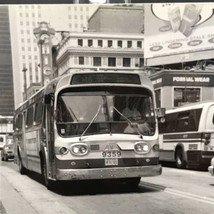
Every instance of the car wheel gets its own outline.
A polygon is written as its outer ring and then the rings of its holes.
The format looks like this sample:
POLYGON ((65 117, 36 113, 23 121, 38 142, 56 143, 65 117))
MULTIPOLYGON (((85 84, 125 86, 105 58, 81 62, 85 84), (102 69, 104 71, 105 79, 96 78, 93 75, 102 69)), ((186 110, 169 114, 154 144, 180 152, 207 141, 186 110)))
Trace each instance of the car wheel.
POLYGON ((180 148, 179 147, 176 151, 175 157, 176 163, 177 168, 182 169, 186 168, 186 161, 184 159, 183 154, 183 150, 180 148))

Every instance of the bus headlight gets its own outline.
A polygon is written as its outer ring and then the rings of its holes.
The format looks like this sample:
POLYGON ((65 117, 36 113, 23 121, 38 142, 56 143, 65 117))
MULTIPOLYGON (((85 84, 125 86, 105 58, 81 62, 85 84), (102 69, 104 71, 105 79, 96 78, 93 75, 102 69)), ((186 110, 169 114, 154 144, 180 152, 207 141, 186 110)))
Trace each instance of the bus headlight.
POLYGON ((144 154, 149 152, 150 150, 150 145, 144 142, 138 142, 134 145, 134 149, 136 153, 144 154))
POLYGON ((79 143, 71 145, 70 152, 74 155, 80 156, 85 155, 89 152, 87 144, 82 143, 79 143))

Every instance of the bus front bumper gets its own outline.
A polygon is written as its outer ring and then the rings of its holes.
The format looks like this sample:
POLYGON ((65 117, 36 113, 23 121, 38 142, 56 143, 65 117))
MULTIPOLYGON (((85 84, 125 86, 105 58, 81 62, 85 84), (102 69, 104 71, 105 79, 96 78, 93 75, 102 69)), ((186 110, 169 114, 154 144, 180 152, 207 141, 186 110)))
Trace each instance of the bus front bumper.
POLYGON ((102 168, 82 169, 58 169, 56 175, 56 180, 84 180, 103 179, 111 179, 122 178, 141 177, 156 176, 161 174, 162 173, 162 169, 161 165, 154 165, 152 166, 148 166, 128 167, 114 167, 102 168))

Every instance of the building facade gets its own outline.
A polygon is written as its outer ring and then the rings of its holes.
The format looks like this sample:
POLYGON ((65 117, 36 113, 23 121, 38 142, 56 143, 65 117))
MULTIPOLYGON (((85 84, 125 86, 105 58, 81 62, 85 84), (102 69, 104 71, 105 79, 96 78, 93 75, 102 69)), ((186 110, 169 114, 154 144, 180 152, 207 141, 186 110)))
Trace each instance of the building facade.
POLYGON ((55 29, 56 35, 53 42, 57 43, 61 40, 60 31, 83 32, 87 27, 87 21, 90 16, 98 6, 97 5, 65 4, 53 4, 49 5, 41 4, 42 5, 36 4, 25 5, 19 4, 21 5, 9 5, 11 32, 12 56, 13 62, 14 82, 14 86, 17 90, 16 89, 14 93, 15 99, 15 109, 23 102, 24 82, 24 77, 23 68, 27 68, 26 75, 26 80, 27 88, 36 83, 41 83, 41 70, 39 66, 40 62, 39 47, 38 47, 36 38, 33 33, 35 28, 38 27, 38 23, 44 21, 50 24, 51 27, 55 29))
POLYGON ((158 107, 164 107, 167 109, 175 108, 184 105, 184 104, 198 102, 210 100, 214 100, 214 74, 213 72, 182 70, 164 70, 149 76, 153 83, 155 89, 156 101, 158 107))
POLYGON ((136 70, 143 70, 143 39, 142 35, 122 34, 118 34, 96 33, 84 32, 86 33, 71 33, 61 44, 58 50, 57 60, 58 68, 58 75, 62 75, 70 72, 73 70, 82 71, 113 70, 119 70, 117 71, 125 70, 129 71, 136 70))
POLYGON ((0 93, 0 115, 4 116, 8 116, 13 115, 14 107, 14 100, 13 81, 12 63, 11 56, 11 50, 10 35, 9 16, 8 11, 8 7, 6 6, 0 6, 0 93))

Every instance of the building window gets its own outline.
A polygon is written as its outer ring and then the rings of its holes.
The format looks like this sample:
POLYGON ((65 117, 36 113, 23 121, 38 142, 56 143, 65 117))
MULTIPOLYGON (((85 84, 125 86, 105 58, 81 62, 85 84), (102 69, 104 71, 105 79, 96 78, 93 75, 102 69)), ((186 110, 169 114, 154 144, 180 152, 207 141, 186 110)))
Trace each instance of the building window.
POLYGON ((140 62, 139 67, 143 67, 144 65, 144 58, 140 58, 140 62))
POLYGON ((199 102, 200 100, 200 88, 188 88, 184 87, 186 88, 174 88, 174 107, 177 107, 183 105, 185 103, 190 103, 199 102))
POLYGON ((98 40, 98 45, 99 47, 103 47, 103 40, 98 40))
POLYGON ((112 67, 116 66, 116 58, 114 57, 109 57, 108 60, 108 66, 112 66, 112 67))
POLYGON ((93 57, 93 66, 101 66, 101 57, 93 57))
POLYGON ((132 41, 127 41, 127 47, 130 48, 132 47, 132 41))
POLYGON ((137 41, 137 46, 138 48, 142 48, 142 42, 141 41, 137 41))
POLYGON ((78 39, 78 46, 81 46, 82 48, 83 44, 83 40, 82 39, 78 39))
POLYGON ((130 67, 131 63, 131 59, 129 58, 123 58, 123 67, 130 67))
POLYGON ((108 47, 112 47, 112 40, 108 40, 108 47))
POLYGON ((79 65, 84 65, 84 57, 83 56, 79 56, 79 65))
POLYGON ((121 47, 122 49, 122 41, 120 40, 116 43, 118 43, 118 47, 121 47))
POLYGON ((89 39, 91 40, 88 40, 88 45, 89 47, 93 46, 93 40, 89 39))

